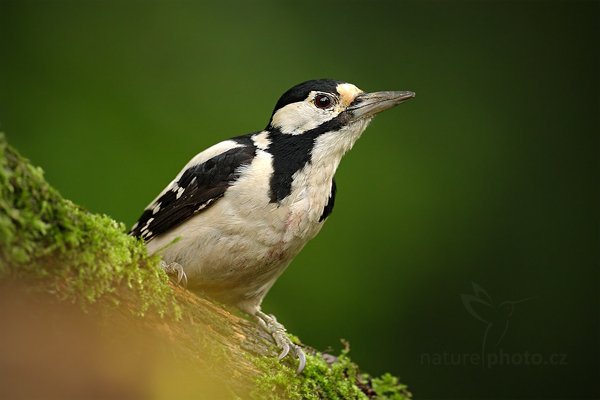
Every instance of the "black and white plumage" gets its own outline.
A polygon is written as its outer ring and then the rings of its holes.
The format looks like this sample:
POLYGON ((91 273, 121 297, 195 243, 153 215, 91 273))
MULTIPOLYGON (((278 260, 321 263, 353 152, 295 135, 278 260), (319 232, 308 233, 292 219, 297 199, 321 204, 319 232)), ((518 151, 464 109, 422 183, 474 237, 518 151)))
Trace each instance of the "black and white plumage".
POLYGON ((200 290, 223 302, 235 305, 258 318, 262 325, 272 333, 277 343, 283 350, 282 357, 292 348, 301 360, 299 370, 303 368, 303 352, 286 338, 284 327, 273 318, 260 311, 260 304, 271 286, 306 243, 316 235, 333 209, 336 191, 334 175, 342 157, 361 135, 374 115, 415 96, 413 92, 385 92, 365 93, 352 84, 325 79, 304 82, 292 88, 282 95, 275 107, 268 125, 264 130, 226 140, 206 149, 194 157, 156 199, 148 206, 130 233, 144 239, 150 253, 160 252, 166 265, 177 265, 185 273, 189 288, 200 290))
POLYGON ((229 186, 239 178, 239 168, 250 163, 256 152, 254 146, 241 146, 229 149, 203 162, 187 166, 177 179, 171 183, 167 189, 145 210, 131 233, 142 238, 147 242, 159 235, 165 233, 211 205, 215 201, 222 197, 229 186))

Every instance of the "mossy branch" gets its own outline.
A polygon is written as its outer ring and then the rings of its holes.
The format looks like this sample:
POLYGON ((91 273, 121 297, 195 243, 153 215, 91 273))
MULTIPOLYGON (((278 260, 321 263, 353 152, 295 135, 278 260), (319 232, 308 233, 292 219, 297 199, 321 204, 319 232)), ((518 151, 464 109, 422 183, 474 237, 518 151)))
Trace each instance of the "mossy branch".
POLYGON ((409 399, 411 394, 390 374, 375 379, 361 373, 345 351, 337 357, 310 351, 304 373, 296 376, 294 366, 276 360, 277 350, 268 336, 244 315, 173 285, 159 267, 157 257, 148 257, 143 243, 127 235, 123 225, 104 215, 93 214, 65 199, 45 181, 41 169, 33 166, 8 145, 4 135, 0 134, 0 316, 3 328, 0 338, 0 364, 15 374, 0 377, 0 398, 20 397, 71 398, 117 397, 125 398, 192 398, 321 399, 409 399), (31 371, 39 371, 45 378, 31 385, 31 371), (13 366, 15 358, 19 360, 20 369, 13 366))

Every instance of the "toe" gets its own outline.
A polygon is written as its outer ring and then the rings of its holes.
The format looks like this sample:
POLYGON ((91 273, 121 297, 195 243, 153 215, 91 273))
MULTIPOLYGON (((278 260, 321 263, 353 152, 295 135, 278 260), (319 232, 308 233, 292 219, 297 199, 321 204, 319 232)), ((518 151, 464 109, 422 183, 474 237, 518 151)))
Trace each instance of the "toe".
POLYGON ((261 326, 271 335, 277 346, 281 349, 281 353, 279 354, 278 359, 281 360, 287 356, 290 352, 292 350, 299 363, 296 373, 300 374, 304 369, 306 365, 306 357, 304 352, 301 347, 293 343, 287 335, 285 327, 280 323, 276 319, 273 315, 268 315, 258 310, 255 315, 261 326))
POLYGON ((171 276, 176 275, 176 282, 177 284, 181 284, 182 286, 187 287, 188 279, 184 269, 181 265, 175 262, 167 263, 161 259, 160 266, 167 274, 171 276))

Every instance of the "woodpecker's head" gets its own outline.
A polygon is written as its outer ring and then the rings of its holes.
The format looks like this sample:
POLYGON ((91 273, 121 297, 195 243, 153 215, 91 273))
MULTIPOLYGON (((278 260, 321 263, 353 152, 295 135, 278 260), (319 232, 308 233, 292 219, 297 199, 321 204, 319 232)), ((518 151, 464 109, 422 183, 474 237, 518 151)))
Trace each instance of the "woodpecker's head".
POLYGON ((414 92, 406 91, 390 91, 366 93, 351 83, 328 79, 306 81, 293 87, 281 96, 274 109, 268 128, 274 128, 282 133, 296 135, 306 132, 335 119, 343 126, 355 123, 361 120, 369 120, 376 114, 415 96, 414 92))
POLYGON ((329 79, 307 81, 293 87, 283 94, 277 102, 270 120, 267 130, 283 135, 308 135, 316 142, 318 137, 331 150, 339 149, 342 154, 352 146, 376 114, 397 105, 406 100, 413 98, 415 94, 409 91, 389 91, 366 93, 352 84, 329 79), (323 134, 330 138, 322 138, 323 134))

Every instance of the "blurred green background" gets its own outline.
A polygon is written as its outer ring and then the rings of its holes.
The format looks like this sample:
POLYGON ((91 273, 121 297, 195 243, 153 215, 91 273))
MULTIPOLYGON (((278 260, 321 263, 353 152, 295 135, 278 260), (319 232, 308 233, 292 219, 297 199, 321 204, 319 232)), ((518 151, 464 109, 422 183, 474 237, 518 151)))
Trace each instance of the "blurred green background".
POLYGON ((263 305, 304 341, 320 349, 340 349, 339 337, 350 340, 353 358, 369 373, 397 373, 419 398, 586 398, 599 397, 598 203, 599 97, 598 2, 202 2, 1 1, 0 6, 0 128, 16 148, 46 170, 47 179, 72 201, 131 225, 146 205, 195 153, 220 140, 265 127, 277 97, 292 85, 311 78, 330 77, 350 81, 365 90, 414 90, 417 98, 379 116, 343 162, 337 176, 339 190, 334 213, 317 239, 311 242, 274 287, 263 305), (461 295, 479 295, 479 302, 461 295))

